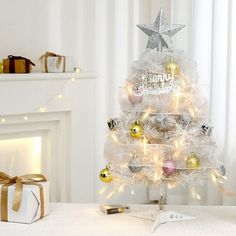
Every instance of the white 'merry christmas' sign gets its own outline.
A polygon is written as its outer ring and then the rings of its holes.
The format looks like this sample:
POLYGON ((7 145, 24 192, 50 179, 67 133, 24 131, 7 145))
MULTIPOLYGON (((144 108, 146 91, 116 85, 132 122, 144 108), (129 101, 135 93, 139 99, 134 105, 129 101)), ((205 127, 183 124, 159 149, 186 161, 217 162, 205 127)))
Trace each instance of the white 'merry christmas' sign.
POLYGON ((162 74, 154 73, 149 71, 145 71, 138 76, 138 82, 135 84, 134 89, 134 93, 139 94, 161 94, 170 93, 178 91, 178 86, 174 84, 174 80, 175 78, 173 75, 169 74, 162 74))

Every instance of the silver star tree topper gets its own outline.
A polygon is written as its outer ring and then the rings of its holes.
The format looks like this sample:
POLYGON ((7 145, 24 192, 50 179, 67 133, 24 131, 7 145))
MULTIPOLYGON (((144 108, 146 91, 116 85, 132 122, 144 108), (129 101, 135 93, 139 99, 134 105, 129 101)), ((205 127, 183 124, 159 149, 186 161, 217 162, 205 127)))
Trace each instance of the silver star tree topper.
POLYGON ((157 48, 157 51, 161 51, 165 48, 166 49, 171 49, 172 51, 172 36, 179 32, 181 29, 185 27, 185 25, 174 24, 171 26, 168 24, 163 9, 161 8, 157 17, 154 23, 155 24, 146 25, 148 24, 143 24, 137 25, 143 32, 149 36, 148 44, 147 44, 146 48, 154 49, 157 48))

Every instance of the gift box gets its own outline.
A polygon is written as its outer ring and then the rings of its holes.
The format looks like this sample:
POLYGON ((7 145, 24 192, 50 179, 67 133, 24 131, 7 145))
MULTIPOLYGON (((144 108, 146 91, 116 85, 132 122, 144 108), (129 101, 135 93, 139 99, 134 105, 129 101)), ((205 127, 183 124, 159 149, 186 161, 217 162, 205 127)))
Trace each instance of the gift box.
POLYGON ((30 73, 32 69, 32 66, 36 66, 35 65, 32 61, 27 58, 19 56, 17 56, 9 55, 8 58, 4 59, 3 60, 3 69, 4 73, 30 73))
POLYGON ((1 61, 0 63, 0 74, 3 73, 3 68, 4 70, 3 66, 3 63, 1 61))
POLYGON ((32 223, 40 219, 49 214, 49 183, 43 175, 27 175, 13 178, 9 176, 4 173, 0 172, 0 199, 1 203, 0 216, 1 221, 23 223, 32 223))
POLYGON ((69 56, 64 56, 49 52, 44 53, 39 59, 41 60, 42 66, 41 66, 44 72, 54 73, 73 72, 74 72, 74 62, 73 57, 69 56))

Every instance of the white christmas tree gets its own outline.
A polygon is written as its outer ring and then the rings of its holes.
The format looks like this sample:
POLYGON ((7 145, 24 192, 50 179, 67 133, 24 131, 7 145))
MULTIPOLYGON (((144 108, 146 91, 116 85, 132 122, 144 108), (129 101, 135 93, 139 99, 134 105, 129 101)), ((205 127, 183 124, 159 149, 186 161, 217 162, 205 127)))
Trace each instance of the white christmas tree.
POLYGON ((208 103, 199 89, 196 64, 188 58, 182 51, 173 50, 171 37, 182 29, 185 25, 168 25, 162 9, 161 9, 153 25, 137 25, 141 30, 149 36, 147 48, 133 64, 124 85, 120 90, 119 99, 122 113, 119 118, 110 119, 108 123, 110 131, 106 141, 105 152, 105 158, 109 165, 100 172, 100 179, 105 182, 117 182, 122 186, 140 183, 150 185, 161 185, 165 184, 173 187, 179 184, 185 185, 194 182, 203 183, 208 177, 209 173, 221 176, 225 174, 224 168, 214 157, 215 146, 211 136, 212 129, 210 125, 208 103))

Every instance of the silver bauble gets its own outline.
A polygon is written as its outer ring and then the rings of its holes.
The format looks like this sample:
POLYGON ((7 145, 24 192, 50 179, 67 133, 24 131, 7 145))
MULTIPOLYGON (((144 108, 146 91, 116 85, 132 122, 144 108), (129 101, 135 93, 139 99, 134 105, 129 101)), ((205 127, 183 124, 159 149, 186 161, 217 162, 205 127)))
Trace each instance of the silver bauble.
POLYGON ((226 172, 226 170, 222 162, 218 161, 217 163, 217 167, 216 167, 218 172, 223 176, 225 176, 226 172))
POLYGON ((132 173, 137 173, 141 171, 143 167, 144 166, 141 166, 139 161, 137 157, 137 155, 134 155, 130 161, 129 162, 128 167, 132 173))

